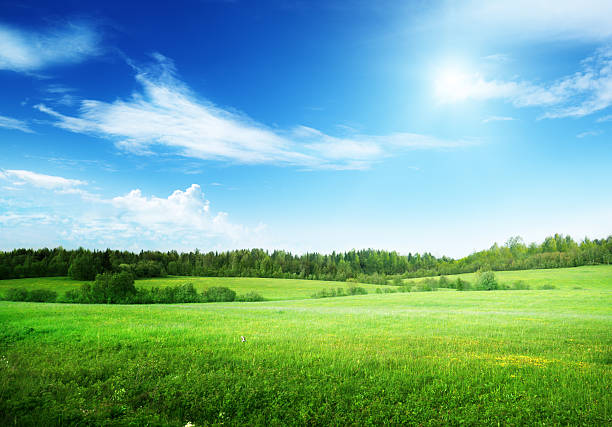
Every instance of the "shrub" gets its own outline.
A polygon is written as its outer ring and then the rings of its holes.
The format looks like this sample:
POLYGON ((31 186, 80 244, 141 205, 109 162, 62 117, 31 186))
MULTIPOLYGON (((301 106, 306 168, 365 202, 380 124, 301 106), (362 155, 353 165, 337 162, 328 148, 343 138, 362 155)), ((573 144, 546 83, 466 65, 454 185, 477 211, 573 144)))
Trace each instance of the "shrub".
POLYGON ((450 287, 450 283, 449 279, 445 276, 440 276, 438 280, 438 287, 445 288, 446 288, 450 287))
POLYGON ((174 298, 173 302, 192 303, 200 302, 202 299, 195 288, 192 283, 185 283, 175 287, 174 298))
POLYGON ((212 287, 203 292, 203 298, 204 302, 230 302, 235 300, 236 296, 236 292, 226 287, 212 287))
POLYGON ((394 277, 392 281, 392 284, 396 286, 402 286, 403 284, 402 278, 398 276, 399 277, 394 277))
POLYGON ((539 287, 540 290, 550 290, 557 289, 555 285, 550 284, 546 284, 539 287))
POLYGON ((429 281, 421 281, 416 284, 412 289, 412 291, 419 292, 424 292, 433 291, 436 289, 435 288, 431 286, 431 282, 429 281))
POLYGON ((378 294, 382 294, 383 293, 381 288, 376 288, 375 292, 378 294))
POLYGON ((496 278, 495 274, 491 271, 479 272, 477 280, 476 287, 479 290, 495 290, 499 289, 499 285, 496 278))
POLYGON ((245 294, 239 295, 236 297, 236 301, 251 302, 256 302, 265 301, 264 297, 259 294, 256 292, 252 291, 245 294))
POLYGON ((467 291, 471 289, 471 283, 459 277, 457 277, 453 286, 456 290, 461 291, 467 291))
POLYGON ((439 286, 439 281, 434 278, 428 277, 430 278, 425 278, 421 283, 425 284, 427 287, 432 288, 429 290, 434 290, 438 288, 439 286))
POLYGON ((512 289, 517 290, 526 290, 530 289, 530 286, 526 283, 523 281, 520 280, 515 282, 512 285, 512 289))
POLYGON ((350 295, 365 295, 367 294, 367 290, 365 288, 356 286, 349 286, 347 289, 347 294, 350 295))
POLYGON ((9 301, 27 301, 28 296, 28 292, 26 289, 22 288, 11 288, 7 290, 5 295, 5 299, 9 301))
POLYGON ((57 294, 55 291, 43 289, 36 289, 29 292, 27 301, 36 302, 55 302, 57 298, 57 294))

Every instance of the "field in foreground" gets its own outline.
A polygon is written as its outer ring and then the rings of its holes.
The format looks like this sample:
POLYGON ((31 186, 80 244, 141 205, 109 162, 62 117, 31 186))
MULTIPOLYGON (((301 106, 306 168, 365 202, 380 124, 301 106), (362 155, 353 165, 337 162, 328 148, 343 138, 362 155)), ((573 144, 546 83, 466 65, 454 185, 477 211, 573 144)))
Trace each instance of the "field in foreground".
MULTIPOLYGON (((308 280, 257 278, 211 277, 175 276, 170 276, 163 278, 156 278, 136 280, 135 286, 144 288, 174 286, 186 283, 192 283, 199 292, 207 288, 218 286, 227 287, 241 294, 256 291, 267 300, 303 299, 309 298, 315 293, 323 289, 340 288, 346 289, 349 283, 343 282, 308 280)), ((60 295, 69 290, 77 289, 86 282, 73 280, 67 277, 45 277, 43 278, 35 278, 0 280, 0 295, 10 288, 45 289, 56 291, 60 295)), ((372 293, 379 287, 386 287, 368 284, 357 284, 372 293)))
POLYGON ((435 292, 400 294, 383 294, 315 300, 179 305, 121 306, 49 304, 0 302, 0 425, 109 424, 197 425, 220 424, 449 424, 568 424, 603 425, 612 423, 612 287, 585 286, 581 290, 464 292, 435 292))

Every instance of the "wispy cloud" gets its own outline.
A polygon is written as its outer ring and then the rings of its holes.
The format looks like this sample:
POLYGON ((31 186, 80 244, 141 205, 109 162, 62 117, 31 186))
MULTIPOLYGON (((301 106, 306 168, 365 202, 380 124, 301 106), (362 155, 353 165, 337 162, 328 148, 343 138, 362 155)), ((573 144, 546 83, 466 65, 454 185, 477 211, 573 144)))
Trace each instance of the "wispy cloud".
POLYGON ((612 121, 612 113, 611 115, 607 115, 599 118, 595 121, 599 123, 608 122, 612 121))
POLYGON ((28 133, 35 133, 29 126, 27 122, 20 120, 4 116, 0 116, 0 128, 10 129, 17 130, 28 133))
POLYGON ((578 138, 583 138, 593 136, 597 136, 602 134, 603 132, 600 130, 596 130, 594 131, 587 131, 580 133, 575 136, 578 138))
POLYGON ((537 106, 547 108, 542 118, 582 117, 605 109, 612 105, 612 48, 600 48, 594 54, 581 62, 580 70, 570 75, 565 76, 547 85, 533 83, 519 80, 513 81, 488 80, 478 73, 455 73, 443 74, 435 81, 436 95, 442 102, 456 102, 471 99, 481 100, 500 99, 508 101, 517 107, 532 107, 537 106))
POLYGON ((598 41, 612 38, 612 27, 609 20, 612 15, 612 2, 605 0, 556 0, 552 2, 548 0, 498 0, 492 1, 468 0, 456 2, 444 2, 439 14, 433 16, 431 25, 443 25, 446 31, 452 30, 469 33, 477 30, 480 35, 485 34, 489 37, 511 37, 515 40, 528 39, 598 41))
POLYGON ((149 155, 166 152, 193 158, 251 164, 272 163, 314 168, 357 169, 363 168, 401 148, 444 148, 465 146, 464 141, 444 141, 426 135, 398 134, 379 136, 356 134, 340 137, 328 135, 319 130, 299 125, 290 129, 274 129, 256 121, 244 114, 231 112, 200 98, 178 79, 172 61, 159 54, 154 54, 155 63, 146 67, 136 67, 136 78, 143 90, 135 93, 128 99, 115 101, 111 103, 94 100, 82 101, 78 116, 65 115, 41 103, 35 108, 56 118, 55 125, 73 132, 91 134, 112 140, 118 148, 141 155, 149 155))
POLYGON ((501 63, 505 63, 510 61, 511 60, 511 56, 507 54, 499 53, 495 54, 493 54, 485 56, 484 59, 489 61, 501 63))
POLYGON ((0 69, 22 72, 32 72, 40 70, 49 66, 66 63, 77 63, 82 61, 86 58, 99 53, 100 37, 90 24, 78 22, 58 27, 50 28, 45 31, 31 31, 6 25, 0 23, 0 69))
POLYGON ((44 189, 59 190, 65 190, 72 189, 79 186, 86 185, 86 182, 74 179, 70 179, 58 176, 42 174, 26 170, 0 170, 0 178, 11 180, 13 185, 22 185, 27 184, 44 189))
POLYGON ((487 123, 499 121, 512 121, 516 120, 515 118, 507 116, 489 116, 481 121, 483 122, 481 123, 487 123))

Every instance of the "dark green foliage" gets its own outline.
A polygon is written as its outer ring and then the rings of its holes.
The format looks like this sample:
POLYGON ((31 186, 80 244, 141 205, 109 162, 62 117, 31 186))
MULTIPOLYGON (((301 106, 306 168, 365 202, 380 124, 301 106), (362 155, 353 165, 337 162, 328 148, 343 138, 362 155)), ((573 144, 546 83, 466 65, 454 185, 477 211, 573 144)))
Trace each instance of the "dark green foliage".
MULTIPOLYGON (((312 298, 322 298, 337 297, 355 295, 366 295, 367 291, 365 288, 356 286, 349 286, 346 291, 342 288, 338 288, 336 289, 332 288, 328 289, 323 289, 319 291, 312 295, 312 298)), ((377 293, 379 290, 377 288, 377 293)))
POLYGON ((9 301, 27 301, 28 297, 28 292, 26 289, 22 288, 11 288, 6 291, 5 295, 5 299, 9 301))
POLYGON ((517 290, 529 290, 530 288, 530 286, 528 284, 521 280, 517 281, 512 284, 512 289, 517 290))
POLYGON ((551 284, 546 284, 539 287, 540 290, 551 290, 556 289, 556 286, 551 284))
POLYGON ((134 299, 133 303, 152 304, 192 303, 206 302, 201 294, 199 294, 191 282, 179 285, 160 288, 142 289, 138 289, 138 293, 134 299))
POLYGON ((91 253, 87 252, 83 252, 75 257, 71 263, 68 271, 68 275, 75 280, 80 280, 89 281, 94 280, 98 271, 96 267, 96 263, 94 262, 94 258, 91 253))
POLYGON ((466 291, 471 289, 471 283, 459 277, 458 276, 453 285, 454 289, 455 289, 459 291, 466 291))
POLYGON ((256 302, 265 301, 264 297, 254 291, 245 294, 237 295, 235 301, 248 302, 256 302))
POLYGON ((55 302, 57 298, 57 293, 54 291, 43 289, 36 289, 29 291, 23 288, 13 288, 6 291, 5 300, 12 301, 41 302, 55 302))
POLYGON ((539 268, 553 268, 612 263, 612 235, 605 239, 585 240, 579 243, 566 236, 555 234, 540 244, 525 245, 519 237, 513 237, 502 246, 495 244, 489 249, 477 252, 460 259, 433 256, 429 253, 401 255, 394 251, 384 251, 371 249, 328 254, 309 253, 299 256, 283 251, 270 252, 259 249, 201 253, 199 251, 187 253, 147 251, 136 254, 125 251, 90 251, 83 249, 68 251, 62 248, 33 250, 29 249, 18 249, 8 252, 0 252, 0 279, 67 275, 78 280, 94 280, 96 274, 107 272, 116 273, 128 269, 136 278, 147 277, 161 277, 167 274, 179 275, 233 277, 261 277, 351 281, 381 285, 388 284, 387 276, 393 276, 395 285, 401 279, 475 272, 479 270, 519 270, 539 268))
POLYGON ((443 288, 448 288, 450 287, 450 283, 449 279, 445 276, 440 276, 438 280, 438 287, 443 288))
POLYGON ((347 289, 347 294, 350 295, 365 295, 367 294, 367 290, 365 288, 356 286, 349 286, 347 289))
POLYGON ((479 273, 476 283, 476 290, 499 290, 499 284, 494 273, 491 271, 485 271, 479 273))
POLYGON ((212 287, 203 292, 204 302, 230 302, 235 300, 236 296, 236 292, 228 288, 224 287, 212 287))
POLYGON ((34 302, 55 302, 57 298, 57 292, 51 290, 43 289, 30 290, 27 301, 34 302))

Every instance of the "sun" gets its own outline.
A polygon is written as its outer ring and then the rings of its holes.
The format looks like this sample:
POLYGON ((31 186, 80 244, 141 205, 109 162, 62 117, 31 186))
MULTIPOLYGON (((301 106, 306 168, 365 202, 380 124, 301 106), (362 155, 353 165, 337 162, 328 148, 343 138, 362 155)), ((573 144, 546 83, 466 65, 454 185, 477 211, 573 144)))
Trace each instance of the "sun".
POLYGON ((470 75, 465 69, 457 66, 444 66, 439 69, 434 78, 434 91, 437 98, 444 102, 451 102, 463 100, 468 97, 471 88, 470 75))

